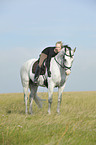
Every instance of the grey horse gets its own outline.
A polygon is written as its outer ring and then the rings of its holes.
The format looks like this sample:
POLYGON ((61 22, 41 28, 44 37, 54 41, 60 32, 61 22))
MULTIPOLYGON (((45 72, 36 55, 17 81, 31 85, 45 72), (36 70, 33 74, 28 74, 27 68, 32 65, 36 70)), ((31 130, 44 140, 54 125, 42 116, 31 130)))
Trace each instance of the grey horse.
POLYGON ((68 77, 71 72, 71 69, 74 58, 74 55, 76 48, 73 50, 69 47, 67 46, 63 48, 62 49, 56 56, 51 59, 50 65, 51 77, 48 77, 47 73, 43 74, 45 75, 40 75, 38 79, 38 83, 36 85, 34 82, 34 73, 31 72, 34 62, 38 59, 33 59, 29 60, 23 64, 20 70, 21 81, 22 83, 24 95, 26 108, 25 111, 26 114, 27 112, 27 106, 28 90, 29 87, 30 91, 30 104, 29 111, 32 115, 32 105, 33 99, 39 107, 42 107, 42 103, 43 99, 42 99, 37 96, 37 92, 38 86, 46 87, 44 83, 46 79, 48 83, 48 104, 49 102, 48 109, 48 113, 51 114, 51 109, 52 99, 53 91, 55 87, 58 87, 58 100, 57 111, 59 114, 60 110, 60 106, 62 97, 62 93, 64 89, 66 82, 66 81, 68 77))

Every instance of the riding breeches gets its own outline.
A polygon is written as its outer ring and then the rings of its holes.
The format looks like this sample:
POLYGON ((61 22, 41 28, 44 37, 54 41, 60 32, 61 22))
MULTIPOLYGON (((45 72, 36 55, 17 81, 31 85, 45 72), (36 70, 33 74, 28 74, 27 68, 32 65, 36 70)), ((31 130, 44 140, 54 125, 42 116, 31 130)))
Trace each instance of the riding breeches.
POLYGON ((41 53, 39 63, 39 67, 41 68, 44 61, 47 57, 47 55, 43 53, 41 53))

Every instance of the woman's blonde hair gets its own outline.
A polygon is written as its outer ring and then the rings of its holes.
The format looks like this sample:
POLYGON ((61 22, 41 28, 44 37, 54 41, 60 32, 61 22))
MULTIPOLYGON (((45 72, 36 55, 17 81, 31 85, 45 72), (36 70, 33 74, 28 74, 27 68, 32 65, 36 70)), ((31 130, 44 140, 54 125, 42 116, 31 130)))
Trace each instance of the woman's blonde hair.
POLYGON ((58 43, 57 41, 55 45, 60 44, 62 49, 63 44, 62 41, 58 41, 58 43))

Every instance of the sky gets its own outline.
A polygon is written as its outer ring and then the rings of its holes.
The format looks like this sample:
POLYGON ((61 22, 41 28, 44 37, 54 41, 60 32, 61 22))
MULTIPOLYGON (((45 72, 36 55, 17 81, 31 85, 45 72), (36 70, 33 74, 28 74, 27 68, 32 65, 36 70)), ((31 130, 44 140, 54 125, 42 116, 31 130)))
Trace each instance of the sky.
MULTIPOLYGON (((38 58, 41 51, 45 48, 49 46, 54 46, 56 42, 61 40, 64 44, 68 44, 72 49, 77 48, 75 55, 71 73, 67 81, 64 91, 96 91, 96 32, 96 0, 15 0, 0 0, 0 93, 17 93, 23 91, 20 78, 20 68, 25 61, 32 58, 38 58)), ((38 91, 44 92, 48 89, 40 87, 38 91)), ((57 91, 57 89, 54 90, 57 91)))

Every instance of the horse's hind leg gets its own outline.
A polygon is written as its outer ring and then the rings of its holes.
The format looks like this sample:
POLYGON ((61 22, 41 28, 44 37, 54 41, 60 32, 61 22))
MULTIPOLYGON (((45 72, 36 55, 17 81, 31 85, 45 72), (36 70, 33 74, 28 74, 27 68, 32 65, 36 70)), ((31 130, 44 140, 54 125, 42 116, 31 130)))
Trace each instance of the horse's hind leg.
POLYGON ((25 107, 25 112, 27 115, 27 106, 28 94, 28 84, 24 85, 26 86, 23 86, 24 98, 26 109, 25 107))
POLYGON ((29 98, 30 96, 29 103, 30 101, 29 113, 32 114, 32 109, 33 97, 31 92, 30 94, 29 98))
POLYGON ((29 84, 30 90, 30 97, 29 95, 30 99, 29 98, 30 102, 29 113, 32 114, 32 106, 33 100, 36 96, 38 86, 31 82, 30 81, 30 86, 29 84))

